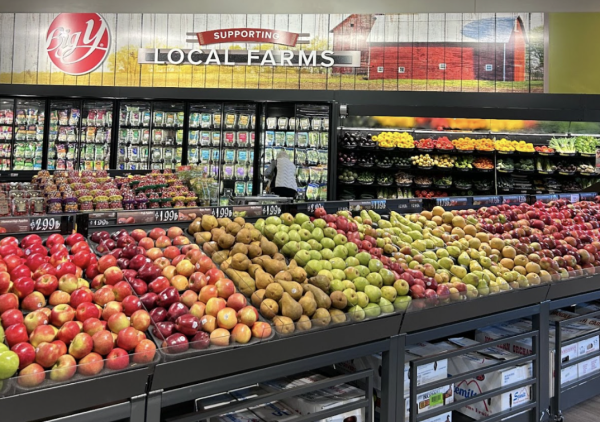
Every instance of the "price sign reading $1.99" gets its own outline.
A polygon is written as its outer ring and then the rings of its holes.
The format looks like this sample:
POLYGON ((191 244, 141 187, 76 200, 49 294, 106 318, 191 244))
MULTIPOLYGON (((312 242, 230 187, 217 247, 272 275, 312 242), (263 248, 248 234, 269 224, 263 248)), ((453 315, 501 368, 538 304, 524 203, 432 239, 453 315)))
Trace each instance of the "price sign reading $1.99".
POLYGON ((229 206, 224 206, 226 207, 216 207, 212 208, 212 215, 217 218, 232 218, 233 216, 233 208, 229 206))
POLYGON ((178 221, 179 217, 179 214, 177 210, 158 210, 154 212, 155 222, 171 222, 178 221))
POLYGON ((272 204, 274 205, 263 205, 262 208, 262 214, 265 216, 279 216, 281 213, 281 207, 278 205, 272 204))

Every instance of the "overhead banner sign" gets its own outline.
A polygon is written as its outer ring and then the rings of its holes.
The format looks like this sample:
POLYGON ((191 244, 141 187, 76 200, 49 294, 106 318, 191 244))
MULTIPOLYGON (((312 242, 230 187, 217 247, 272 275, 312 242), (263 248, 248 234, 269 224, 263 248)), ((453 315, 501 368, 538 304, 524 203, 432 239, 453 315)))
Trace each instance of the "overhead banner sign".
MULTIPOLYGON (((195 33, 187 33, 187 36, 196 36, 200 45, 205 45, 236 42, 247 43, 251 42, 264 43, 269 43, 283 45, 292 47, 298 44, 308 44, 309 40, 298 40, 302 37, 309 37, 311 34, 302 34, 279 30, 275 30, 259 28, 234 28, 227 29, 207 31, 195 33)), ((188 39, 187 42, 194 42, 188 39)))
POLYGON ((138 64, 167 64, 178 65, 182 64, 205 65, 285 66, 322 67, 326 68, 339 66, 348 67, 360 67, 360 52, 354 51, 335 52, 328 50, 323 51, 291 50, 222 50, 210 49, 206 50, 194 49, 138 49, 138 64))

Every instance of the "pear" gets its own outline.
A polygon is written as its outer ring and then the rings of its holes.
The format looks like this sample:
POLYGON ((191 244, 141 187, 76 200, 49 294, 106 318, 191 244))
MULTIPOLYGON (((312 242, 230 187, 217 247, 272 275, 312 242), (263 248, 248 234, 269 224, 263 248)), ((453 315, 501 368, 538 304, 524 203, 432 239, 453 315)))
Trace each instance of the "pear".
POLYGON ((255 308, 260 308, 260 306, 264 298, 266 291, 265 289, 259 289, 261 290, 257 290, 252 294, 251 298, 251 302, 255 308))
POLYGON ((298 321, 296 323, 296 329, 299 331, 306 331, 311 329, 312 328, 312 324, 310 318, 306 315, 302 315, 298 321))
POLYGON ((328 277, 321 275, 317 275, 308 279, 308 283, 312 284, 320 289, 324 292, 329 292, 331 282, 328 277))
POLYGON ((288 265, 288 270, 292 276, 292 280, 299 283, 303 283, 306 281, 307 277, 306 271, 302 268, 298 267, 291 268, 291 265, 288 265))
POLYGON ((247 273, 242 271, 238 271, 230 268, 225 271, 225 272, 234 283, 240 292, 247 297, 252 295, 255 292, 256 288, 255 280, 247 273))
POLYGON ((271 283, 266 287, 265 292, 265 298, 270 299, 271 299, 277 302, 282 298, 284 291, 282 287, 282 286, 277 283, 271 283))
POLYGON ((284 271, 282 271, 276 274, 274 278, 275 281, 292 281, 292 277, 290 272, 286 270, 284 271))
POLYGON ((261 313, 265 318, 272 319, 278 314, 279 310, 279 306, 276 301, 275 301, 271 299, 264 299, 261 304, 260 307, 260 311, 261 313))
POLYGON ((331 316, 326 308, 318 308, 314 314, 313 315, 311 321, 313 326, 318 327, 323 327, 329 325, 331 321, 331 316))
POLYGON ((300 300, 304 292, 302 286, 298 283, 293 281, 281 280, 275 277, 275 281, 282 286, 283 290, 289 294, 292 298, 296 300, 300 300))
POLYGON ((303 313, 309 317, 313 315, 317 308, 317 303, 314 296, 312 292, 308 291, 304 294, 304 295, 299 301, 298 303, 302 306, 303 310, 303 313))
POLYGON ((346 322, 346 315, 342 310, 338 309, 330 309, 329 312, 331 319, 332 324, 337 324, 346 322))
POLYGON ((246 255, 245 255, 241 253, 236 253, 232 258, 231 266, 234 270, 243 271, 247 271, 251 264, 251 262, 246 255))
POLYGON ((342 291, 335 291, 329 295, 332 303, 332 307, 341 310, 345 309, 347 306, 347 298, 342 291))
POLYGON ((307 283, 302 286, 307 291, 311 292, 314 296, 318 307, 328 309, 331 307, 331 300, 329 296, 316 286, 307 283))
POLYGON ((288 317, 294 321, 299 320, 303 313, 303 309, 301 305, 295 300, 286 292, 284 292, 280 301, 280 307, 282 315, 288 317))
POLYGON ((283 334, 292 334, 295 330, 295 325, 293 321, 289 318, 284 316, 276 316, 272 319, 275 325, 275 329, 278 333, 283 334))
POLYGON ((287 267, 287 266, 284 261, 275 260, 273 259, 269 259, 271 260, 267 260, 263 261, 262 265, 265 270, 269 273, 275 276, 275 275, 281 271, 284 271, 287 267))

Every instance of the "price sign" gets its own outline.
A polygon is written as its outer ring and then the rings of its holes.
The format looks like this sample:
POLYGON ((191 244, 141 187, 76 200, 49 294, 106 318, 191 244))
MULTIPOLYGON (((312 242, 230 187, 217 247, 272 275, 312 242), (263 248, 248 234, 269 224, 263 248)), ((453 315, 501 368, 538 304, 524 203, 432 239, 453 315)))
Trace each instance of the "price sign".
POLYGON ((473 201, 472 205, 475 206, 493 205, 497 205, 501 203, 501 198, 498 196, 475 196, 477 197, 473 197, 473 201))
POLYGON ((546 195, 535 195, 534 199, 535 199, 536 203, 538 201, 544 202, 542 203, 547 203, 558 200, 559 199, 558 195, 554 194, 548 194, 546 195))
POLYGON ((468 204, 468 198, 464 197, 449 197, 445 198, 436 198, 436 205, 444 207, 466 207, 468 204))
POLYGON ((320 202, 312 202, 306 204, 306 210, 307 214, 314 214, 315 210, 319 208, 324 208, 324 204, 320 202))
POLYGON ((263 205, 262 208, 262 215, 267 216, 280 216, 282 211, 280 206, 276 204, 272 204, 270 205, 263 205))
POLYGON ((372 202, 370 201, 351 201, 350 200, 349 205, 351 211, 355 211, 370 210, 372 207, 372 202))
POLYGON ((179 214, 177 210, 173 210, 167 209, 165 210, 158 210, 154 211, 154 216, 155 222, 171 222, 178 221, 179 217, 179 214))
POLYGON ((410 210, 411 208, 413 212, 419 210, 417 211, 422 211, 423 207, 423 200, 420 198, 417 198, 413 199, 409 199, 408 201, 410 210))
POLYGON ((60 230, 61 224, 61 219, 58 217, 53 217, 46 216, 40 217, 30 218, 29 227, 30 225, 30 231, 51 231, 60 230))
POLYGON ((212 215, 217 218, 232 218, 233 216, 233 208, 230 206, 223 206, 221 207, 216 207, 212 208, 212 215))
POLYGON ((560 200, 561 199, 567 200, 573 203, 578 202, 579 202, 580 198, 580 195, 578 194, 559 194, 558 196, 560 200))
POLYGON ((503 204, 517 204, 526 203, 527 201, 527 196, 525 195, 504 195, 502 196, 503 204))
POLYGON ((100 227, 107 226, 112 223, 105 219, 92 219, 94 220, 89 220, 89 226, 92 227, 100 227))
POLYGON ((376 210, 386 210, 387 208, 387 204, 386 200, 375 200, 371 201, 371 209, 376 210))
POLYGON ((345 204, 347 205, 340 205, 337 207, 337 211, 350 211, 350 208, 348 203, 345 204))
POLYGON ((98 213, 90 213, 89 216, 89 224, 88 222, 89 227, 102 227, 115 224, 116 222, 116 212, 102 212, 98 213))

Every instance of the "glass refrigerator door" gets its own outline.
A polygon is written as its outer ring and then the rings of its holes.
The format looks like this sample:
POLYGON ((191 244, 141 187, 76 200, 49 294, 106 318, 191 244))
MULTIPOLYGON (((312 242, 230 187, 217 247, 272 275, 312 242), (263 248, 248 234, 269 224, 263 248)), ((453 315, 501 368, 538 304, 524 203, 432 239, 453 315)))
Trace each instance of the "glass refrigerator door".
POLYGON ((185 112, 185 108, 183 103, 177 103, 155 102, 153 105, 153 112, 151 130, 150 167, 152 170, 175 169, 182 164, 182 159, 185 112))
POLYGON ((149 169, 149 150, 151 127, 151 102, 121 102, 119 113, 119 127, 118 136, 116 169, 121 170, 145 170, 149 169))
POLYGON ((109 168, 110 150, 113 115, 113 102, 109 101, 95 101, 85 100, 83 106, 82 128, 80 140, 81 150, 79 168, 83 170, 104 170, 109 168))
POLYGON ((188 164, 192 166, 200 166, 201 170, 208 176, 211 171, 211 162, 213 155, 211 149, 220 148, 222 112, 222 104, 214 103, 206 103, 204 104, 191 104, 190 107, 188 138, 188 164))
POLYGON ((14 99, 4 99, 0 98, 0 171, 5 171, 10 170, 11 166, 10 165, 11 152, 12 148, 14 116, 14 99))
MULTIPOLYGON (((13 143, 12 154, 13 152, 12 170, 42 170, 42 164, 45 115, 45 101, 41 100, 23 100, 19 99, 16 103, 16 107, 14 116, 13 143)), ((53 169, 49 161, 48 168, 53 169)))
POLYGON ((256 110, 256 104, 235 104, 224 106, 220 156, 215 160, 213 156, 213 162, 220 162, 220 167, 214 170, 221 175, 220 194, 227 197, 234 196, 247 196, 253 194, 254 155, 256 110))
POLYGON ((296 143, 294 148, 286 143, 286 151, 297 167, 298 199, 309 201, 327 201, 328 165, 328 150, 330 131, 330 105, 302 104, 296 106, 295 129, 292 133, 293 125, 288 123, 288 132, 286 132, 286 141, 295 132, 296 143))

